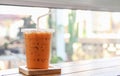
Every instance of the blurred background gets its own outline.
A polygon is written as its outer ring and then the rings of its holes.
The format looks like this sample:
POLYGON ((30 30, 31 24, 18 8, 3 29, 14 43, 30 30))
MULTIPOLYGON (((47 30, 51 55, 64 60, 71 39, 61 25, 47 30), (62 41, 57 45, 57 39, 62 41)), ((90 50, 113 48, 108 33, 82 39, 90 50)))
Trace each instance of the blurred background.
POLYGON ((6 6, 0 5, 0 70, 13 68, 21 66, 26 64, 25 50, 24 45, 23 32, 22 34, 21 29, 26 28, 34 28, 36 27, 37 19, 38 17, 47 13, 49 12, 49 11, 53 13, 49 15, 44 17, 39 20, 40 24, 39 25, 40 28, 51 28, 55 30, 53 34, 51 53, 51 56, 50 63, 53 64, 65 62, 70 62, 72 61, 97 59, 104 58, 108 58, 120 56, 120 13, 118 12, 103 12, 99 11, 81 10, 60 9, 39 8, 35 7, 30 7, 10 6, 6 6))

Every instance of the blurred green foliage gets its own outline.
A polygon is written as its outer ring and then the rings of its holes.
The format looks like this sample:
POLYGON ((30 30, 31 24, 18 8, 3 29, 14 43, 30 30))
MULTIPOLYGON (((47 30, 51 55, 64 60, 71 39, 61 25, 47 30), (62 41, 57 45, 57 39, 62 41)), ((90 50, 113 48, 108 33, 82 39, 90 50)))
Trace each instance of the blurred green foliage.
POLYGON ((68 15, 68 32, 70 35, 69 41, 70 42, 66 43, 66 52, 69 60, 72 60, 71 55, 72 57, 73 51, 73 43, 77 41, 78 39, 78 23, 76 23, 76 11, 75 10, 71 10, 71 11, 68 15))
POLYGON ((62 58, 57 56, 58 55, 54 55, 54 57, 53 55, 50 62, 53 64, 56 63, 63 62, 63 59, 62 58))

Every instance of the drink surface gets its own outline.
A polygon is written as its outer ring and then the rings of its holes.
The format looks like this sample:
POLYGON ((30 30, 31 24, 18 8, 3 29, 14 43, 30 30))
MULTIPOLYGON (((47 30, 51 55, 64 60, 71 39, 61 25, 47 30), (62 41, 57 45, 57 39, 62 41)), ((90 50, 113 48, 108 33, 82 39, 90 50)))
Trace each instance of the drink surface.
POLYGON ((32 69, 47 69, 49 65, 49 61, 50 49, 51 36, 52 36, 51 32, 45 31, 47 32, 39 31, 33 31, 31 32, 24 32, 25 45, 26 53, 27 67, 27 68, 32 69))

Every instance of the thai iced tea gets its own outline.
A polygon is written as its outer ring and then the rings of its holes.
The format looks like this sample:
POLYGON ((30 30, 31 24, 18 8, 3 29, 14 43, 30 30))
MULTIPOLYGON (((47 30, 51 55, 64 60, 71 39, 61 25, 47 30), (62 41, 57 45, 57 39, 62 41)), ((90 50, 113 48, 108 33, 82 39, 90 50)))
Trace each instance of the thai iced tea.
POLYGON ((28 31, 24 32, 25 47, 26 51, 27 68, 32 69, 47 69, 49 65, 49 60, 50 50, 50 46, 52 34, 52 32, 48 31, 41 30, 43 31, 31 30, 33 31, 28 31))

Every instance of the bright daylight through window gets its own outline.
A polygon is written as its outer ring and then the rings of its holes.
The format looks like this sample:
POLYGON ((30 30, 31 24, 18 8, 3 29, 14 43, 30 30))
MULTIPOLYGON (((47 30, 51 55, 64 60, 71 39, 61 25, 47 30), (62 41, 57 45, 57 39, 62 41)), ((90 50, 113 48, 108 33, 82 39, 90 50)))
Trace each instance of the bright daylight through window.
POLYGON ((73 61, 82 60, 86 60, 104 58, 109 58, 113 57, 118 56, 120 55, 120 35, 119 37, 120 31, 120 13, 116 12, 104 12, 100 11, 80 10, 60 9, 54 9, 35 7, 30 7, 10 6, 5 6, 1 5, 0 8, 0 70, 16 67, 20 66, 21 65, 25 65, 26 63, 24 43, 23 34, 21 31, 24 28, 36 28, 37 18, 41 15, 48 13, 49 11, 53 13, 49 15, 44 17, 39 20, 39 27, 44 28, 51 28, 55 30, 53 34, 52 42, 51 55, 50 63, 53 64, 63 62, 73 61))

